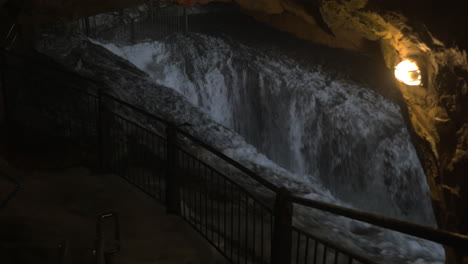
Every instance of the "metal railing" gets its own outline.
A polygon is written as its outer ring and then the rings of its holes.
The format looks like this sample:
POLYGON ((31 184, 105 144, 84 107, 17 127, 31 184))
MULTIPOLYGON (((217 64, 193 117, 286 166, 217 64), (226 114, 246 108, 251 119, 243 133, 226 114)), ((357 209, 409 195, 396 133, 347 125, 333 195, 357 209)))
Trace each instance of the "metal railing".
POLYGON ((147 39, 157 39, 176 32, 188 32, 188 23, 187 8, 179 6, 173 2, 163 1, 149 1, 136 7, 126 8, 119 11, 100 14, 93 16, 83 18, 79 20, 78 27, 82 33, 90 37, 105 40, 111 39, 115 41, 117 35, 119 40, 126 41, 135 42, 147 39))
POLYGON ((168 1, 153 1, 145 2, 136 6, 121 9, 121 10, 103 13, 83 18, 70 22, 52 22, 40 25, 38 33, 46 35, 53 34, 80 33, 103 42, 111 41, 114 43, 135 43, 147 40, 156 40, 177 32, 188 32, 189 28, 188 11, 189 8, 180 6, 175 3, 168 1))
MULTIPOLYGON (((179 215, 232 263, 270 263, 277 264, 302 263, 375 263, 340 246, 338 241, 326 241, 293 224, 294 204, 320 210, 443 244, 460 252, 468 250, 468 236, 409 223, 296 196, 268 181, 191 134, 184 128, 102 91, 100 83, 76 75, 57 68, 45 70, 43 66, 38 73, 12 67, 4 60, 2 66, 2 86, 6 95, 12 94, 6 86, 18 86, 17 80, 6 80, 16 76, 23 81, 27 79, 35 80, 16 87, 16 97, 8 99, 10 120, 39 129, 44 127, 51 128, 55 134, 77 142, 95 156, 100 168, 119 175, 155 199, 164 203, 168 212, 179 215), (252 180, 274 195, 274 200, 259 196, 238 182, 230 170, 234 170, 243 177, 252 180), (58 83, 56 88, 42 71, 57 72, 67 80, 74 78, 80 79, 80 88, 58 83), (40 95, 32 88, 32 84, 41 86, 40 95), (225 170, 219 164, 231 166, 229 170, 225 170), (74 96, 70 97, 72 89, 74 96), (31 123, 32 118, 37 122, 31 123)), ((13 56, 4 52, 3 56, 13 56)))

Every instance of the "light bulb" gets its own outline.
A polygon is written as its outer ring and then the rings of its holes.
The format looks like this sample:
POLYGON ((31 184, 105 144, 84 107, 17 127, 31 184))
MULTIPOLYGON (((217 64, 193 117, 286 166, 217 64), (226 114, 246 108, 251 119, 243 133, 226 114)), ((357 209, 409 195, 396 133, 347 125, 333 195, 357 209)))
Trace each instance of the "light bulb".
POLYGON ((419 85, 421 85, 421 73, 417 64, 413 61, 406 59, 399 63, 395 68, 395 77, 402 82, 408 85, 414 86, 419 85))

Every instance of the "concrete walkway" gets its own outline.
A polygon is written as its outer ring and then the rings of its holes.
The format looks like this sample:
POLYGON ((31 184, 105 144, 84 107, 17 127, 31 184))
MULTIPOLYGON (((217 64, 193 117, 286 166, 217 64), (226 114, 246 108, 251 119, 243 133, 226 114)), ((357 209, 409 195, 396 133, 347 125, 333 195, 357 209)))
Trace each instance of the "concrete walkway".
MULTIPOLYGON (((37 168, 38 166, 25 165, 19 170, 0 157, 0 172, 19 179, 22 185, 21 189, 17 194, 5 207, 0 209, 0 264, 19 263, 93 263, 93 251, 96 235, 96 223, 99 215, 106 212, 115 211, 119 213, 121 230, 121 252, 116 254, 113 263, 192 264, 227 263, 220 255, 179 217, 166 214, 165 208, 116 175, 98 175, 83 167, 73 166, 66 168, 37 168), (67 241, 69 249, 64 262, 60 260, 58 246, 61 241, 67 241)), ((104 222, 106 236, 111 237, 113 224, 111 220, 104 222)), ((12 184, 3 184, 5 180, 0 178, 0 193, 6 193, 12 184)), ((39 161, 40 165, 48 161, 39 161)))

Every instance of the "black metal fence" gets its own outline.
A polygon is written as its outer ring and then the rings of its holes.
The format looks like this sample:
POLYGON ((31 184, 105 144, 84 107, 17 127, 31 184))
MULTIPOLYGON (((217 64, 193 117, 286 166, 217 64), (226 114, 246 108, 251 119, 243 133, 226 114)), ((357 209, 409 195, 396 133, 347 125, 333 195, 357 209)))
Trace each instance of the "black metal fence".
POLYGON ((117 11, 103 13, 88 17, 81 18, 78 20, 70 22, 53 22, 40 25, 38 33, 42 35, 50 35, 73 34, 80 33, 103 42, 111 41, 114 43, 135 43, 150 40, 156 40, 177 32, 188 32, 189 28, 188 13, 190 8, 180 6, 172 2, 166 1, 148 1, 142 4, 117 11))
POLYGON ((279 188, 189 133, 182 127, 151 114, 120 99, 102 92, 98 83, 55 68, 36 67, 34 72, 20 65, 31 65, 31 60, 23 60, 4 52, 6 59, 2 60, 2 93, 8 98, 6 110, 10 121, 32 129, 38 130, 76 142, 87 152, 94 155, 97 164, 102 169, 119 175, 155 199, 164 203, 169 213, 178 214, 232 263, 271 263, 275 264, 302 263, 375 263, 339 246, 339 241, 323 241, 303 229, 293 225, 293 204, 321 210, 451 246, 459 252, 468 249, 468 238, 462 235, 420 226, 316 201, 309 200, 291 195, 285 188, 279 188), (206 153, 251 180, 256 182, 275 197, 274 201, 259 196, 235 180, 231 172, 222 170, 210 159, 206 159, 206 153), (73 78, 80 81, 73 82, 73 78))
POLYGON ((136 7, 126 8, 119 11, 100 14, 93 16, 80 19, 77 25, 81 32, 88 36, 101 40, 106 40, 130 42, 136 42, 150 39, 155 40, 173 33, 180 32, 188 32, 188 23, 187 8, 179 6, 174 3, 165 1, 149 1, 136 7))

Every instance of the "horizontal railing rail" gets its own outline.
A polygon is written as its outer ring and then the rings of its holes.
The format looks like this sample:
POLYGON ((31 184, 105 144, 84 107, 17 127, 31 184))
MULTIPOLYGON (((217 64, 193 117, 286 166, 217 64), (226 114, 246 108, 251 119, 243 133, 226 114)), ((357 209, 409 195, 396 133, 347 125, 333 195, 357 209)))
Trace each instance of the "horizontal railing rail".
MULTIPOLYGON (((84 95, 97 100, 98 108, 95 119, 89 121, 100 138, 97 145, 100 157, 108 167, 148 194, 166 203, 169 212, 179 214, 229 260, 233 262, 286 264, 294 261, 298 263, 309 263, 310 258, 315 259, 321 256, 324 264, 331 258, 337 261, 344 258, 362 263, 375 263, 338 246, 333 242, 320 239, 307 232, 292 225, 294 204, 323 211, 336 215, 352 219, 442 244, 459 251, 468 250, 468 236, 406 222, 293 195, 257 174, 215 148, 169 121, 112 95, 102 92, 104 83, 69 72, 58 67, 51 67, 51 69, 91 83, 98 89, 95 94, 85 89, 81 91, 84 95), (273 209, 257 199, 256 195, 233 181, 222 172, 199 157, 187 151, 178 139, 178 135, 184 137, 262 185, 277 194, 273 209), (163 133, 154 131, 116 112, 119 108, 124 108, 161 124, 166 128, 163 133), (120 107, 105 109, 108 102, 118 105, 120 107), (216 190, 211 187, 218 185, 222 188, 216 190), (314 241, 314 250, 308 249, 314 241)), ((2 74, 2 88, 5 89, 6 59, 1 60, 2 74)), ((2 56, 19 56, 3 50, 2 56)), ((28 58, 27 64, 40 63, 28 58)), ((13 69, 21 70, 21 64, 13 69)))
POLYGON ((107 93, 104 93, 103 91, 102 96, 104 97, 114 101, 118 103, 123 106, 127 107, 138 113, 142 114, 166 125, 172 124, 171 123, 171 122, 164 119, 148 112, 139 107, 135 106, 107 93))
POLYGON ((261 177, 249 169, 244 166, 221 152, 213 147, 205 143, 201 140, 190 134, 182 130, 178 129, 178 132, 188 138, 192 141, 196 143, 205 149, 209 151, 228 163, 241 171, 256 181, 272 191, 276 192, 280 189, 276 185, 261 177))
POLYGON ((409 235, 421 238, 449 246, 459 248, 468 248, 468 236, 443 230, 415 224, 386 217, 356 210, 335 205, 319 201, 312 200, 295 196, 291 196, 291 201, 299 205, 324 211, 374 225, 409 235))

